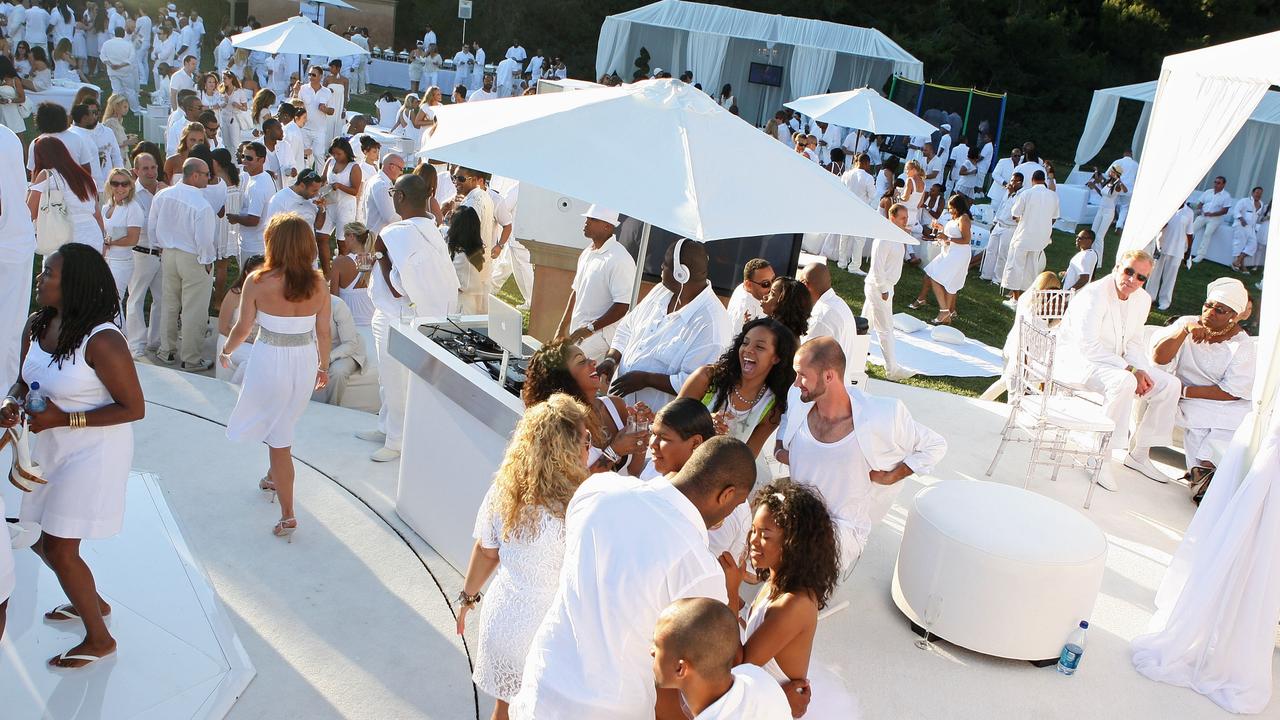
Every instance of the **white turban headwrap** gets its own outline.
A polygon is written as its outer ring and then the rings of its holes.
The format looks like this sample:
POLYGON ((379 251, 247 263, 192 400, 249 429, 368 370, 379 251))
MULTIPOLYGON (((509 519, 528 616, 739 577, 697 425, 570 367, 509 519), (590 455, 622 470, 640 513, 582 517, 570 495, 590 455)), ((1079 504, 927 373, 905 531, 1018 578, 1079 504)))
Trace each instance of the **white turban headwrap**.
POLYGON ((1247 289, 1239 279, 1224 277, 1211 282, 1207 287, 1207 301, 1216 302, 1231 308, 1238 314, 1245 310, 1249 299, 1247 289))

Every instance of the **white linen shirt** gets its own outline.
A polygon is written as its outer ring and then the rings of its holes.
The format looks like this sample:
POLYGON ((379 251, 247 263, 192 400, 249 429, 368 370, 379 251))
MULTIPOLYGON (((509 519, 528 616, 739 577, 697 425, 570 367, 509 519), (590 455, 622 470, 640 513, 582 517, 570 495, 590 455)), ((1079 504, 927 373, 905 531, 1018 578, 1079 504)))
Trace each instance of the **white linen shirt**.
POLYGON ((733 683, 728 692, 695 716, 694 720, 786 720, 791 717, 790 705, 779 682, 761 667, 748 663, 732 668, 733 683))
POLYGON ((940 155, 936 155, 925 163, 923 179, 925 183, 926 192, 932 184, 945 184, 944 172, 947 159, 940 155), (929 177, 932 173, 933 177, 929 177))
MULTIPOLYGON (((95 166, 97 159, 97 154, 91 143, 87 142, 85 138, 69 129, 61 132, 43 134, 37 137, 55 137, 61 141, 77 164, 85 165, 91 169, 95 166)), ((34 168, 34 152, 35 140, 27 148, 27 169, 31 172, 34 168)))
POLYGON ((765 316, 762 303, 747 291, 744 284, 740 283, 735 288, 730 298, 727 309, 728 314, 731 325, 731 332, 733 336, 737 335, 745 324, 755 319, 765 316))
POLYGON ((877 238, 872 243, 870 267, 864 282, 880 293, 892 293, 901 276, 906 247, 903 243, 877 238))
POLYGON ((1187 235, 1191 234, 1191 228, 1194 221, 1194 212, 1189 206, 1185 205, 1175 212, 1163 229, 1157 241, 1157 250, 1163 255, 1172 251, 1180 258, 1182 253, 1186 250, 1187 235))
MULTIPOLYGON (((580 254, 572 287, 575 297, 574 306, 569 325, 570 333, 603 316, 614 303, 630 304, 635 280, 636 268, 635 261, 617 240, 611 237, 597 249, 591 244, 580 254)), ((595 332, 603 332, 607 328, 597 327, 595 332)))
MULTIPOLYGON (((1211 188, 1204 191, 1199 198, 1199 202, 1202 206, 1200 209, 1202 214, 1207 214, 1211 212, 1220 212, 1224 210, 1229 210, 1232 206, 1233 200, 1230 194, 1225 190, 1215 193, 1211 188)), ((1220 218, 1226 219, 1226 215, 1219 215, 1220 218)))
POLYGON ((1121 301, 1117 293, 1114 272, 1091 282, 1074 295, 1057 330, 1057 358, 1055 374, 1070 382, 1085 381, 1094 365, 1123 369, 1128 366, 1147 371, 1151 366, 1144 339, 1143 327, 1147 319, 1152 301, 1146 290, 1140 288, 1132 293, 1127 300, 1121 301))
POLYGON ((857 336, 857 327, 854 315, 848 305, 836 292, 833 288, 828 288, 813 305, 807 333, 801 340, 801 344, 811 339, 821 337, 832 337, 840 346, 846 357, 846 379, 866 370, 856 366, 854 348, 857 336))
POLYGON ((322 104, 332 109, 334 108, 333 93, 327 86, 322 85, 318 90, 313 88, 308 82, 299 89, 298 96, 303 103, 308 113, 308 120, 318 127, 329 120, 332 116, 328 114, 321 112, 319 108, 322 104))
POLYGON ((318 208, 313 200, 302 197, 290 185, 274 193, 268 205, 264 222, 280 214, 292 212, 297 214, 304 218, 313 231, 318 213, 318 208))
POLYGON ((1063 289, 1069 289, 1073 287, 1081 276, 1093 276, 1099 262, 1097 253, 1091 249, 1079 251, 1071 258, 1062 283, 1063 289))
MULTIPOLYGON (((145 248, 153 248, 149 233, 148 223, 146 220, 149 216, 150 210, 154 199, 154 195, 146 189, 140 181, 135 180, 135 202, 140 208, 144 216, 144 220, 141 226, 137 246, 145 248)), ((157 185, 157 192, 164 187, 161 185, 157 185)))
POLYGON ((276 192, 275 182, 267 172, 264 170, 255 176, 246 174, 247 180, 243 188, 240 215, 250 215, 260 218, 257 226, 238 225, 240 237, 240 253, 261 254, 265 249, 264 232, 269 219, 268 208, 276 192))
POLYGON ((1043 251, 1050 243, 1053 223, 1060 213, 1057 193, 1043 185, 1034 185, 1019 192, 1011 210, 1012 216, 1018 219, 1011 238, 1010 245, 1011 250, 1030 252, 1043 251))
POLYGON ((879 196, 876 191, 876 180, 868 173, 860 168, 854 168, 842 174, 841 179, 855 196, 869 206, 878 207, 879 196))
POLYGON ((370 294, 376 309, 394 318, 398 317, 401 309, 411 302, 418 317, 442 317, 456 312, 458 305, 459 280, 447 250, 446 243, 435 224, 434 219, 428 216, 397 221, 383 228, 380 234, 392 265, 389 275, 392 286, 401 297, 396 297, 387 284, 380 267, 376 265, 371 273, 370 294))
MULTIPOLYGON (((702 366, 715 362, 731 341, 731 321, 709 282, 702 292, 691 301, 669 314, 666 310, 674 294, 664 286, 658 284, 619 324, 610 348, 620 351, 621 357, 615 378, 632 371, 657 372, 668 376, 672 388, 678 391, 690 374, 702 366)), ((651 388, 646 388, 625 398, 628 406, 643 400, 655 413, 673 399, 676 395, 651 388)))
POLYGON ((393 184, 389 177, 384 172, 379 171, 372 180, 364 185, 360 206, 365 210, 365 217, 359 218, 366 226, 372 236, 377 236, 386 225, 400 220, 394 209, 394 204, 389 195, 389 191, 393 184))
MULTIPOLYGON (((0 263, 24 263, 29 270, 35 246, 34 223, 24 203, 29 187, 24 173, 12 169, 0 174, 0 263)), ((0 162, 4 167, 15 168, 22 162, 22 141, 9 128, 0 126, 0 162)), ((28 298, 23 297, 21 312, 25 312, 28 298)))
POLYGON ((647 482, 610 473, 595 474, 577 489, 565 512, 565 556, 555 598, 529 648, 520 691, 511 704, 512 719, 653 720, 656 698, 650 651, 653 628, 660 613, 675 600, 699 596, 727 602, 724 573, 708 550, 708 532, 701 514, 685 495, 661 477, 647 482))
POLYGON ((153 200, 147 221, 147 231, 153 245, 166 250, 179 250, 194 254, 198 262, 206 265, 211 264, 218 258, 215 242, 216 217, 202 190, 182 182, 158 191, 153 200))

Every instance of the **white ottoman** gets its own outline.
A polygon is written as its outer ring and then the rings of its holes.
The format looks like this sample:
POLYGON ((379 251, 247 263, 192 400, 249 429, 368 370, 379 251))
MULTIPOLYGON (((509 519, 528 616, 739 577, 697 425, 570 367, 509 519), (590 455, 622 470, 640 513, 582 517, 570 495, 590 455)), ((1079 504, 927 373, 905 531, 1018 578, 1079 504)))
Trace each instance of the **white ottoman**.
POLYGON ((1089 619, 1102 581, 1108 544, 1102 532, 1081 513, 1045 496, 999 483, 967 480, 947 480, 922 490, 912 500, 894 573, 892 595, 897 607, 916 625, 927 626, 933 635, 970 650, 998 657, 1034 661, 1056 659, 1068 634, 1082 619, 1089 619))

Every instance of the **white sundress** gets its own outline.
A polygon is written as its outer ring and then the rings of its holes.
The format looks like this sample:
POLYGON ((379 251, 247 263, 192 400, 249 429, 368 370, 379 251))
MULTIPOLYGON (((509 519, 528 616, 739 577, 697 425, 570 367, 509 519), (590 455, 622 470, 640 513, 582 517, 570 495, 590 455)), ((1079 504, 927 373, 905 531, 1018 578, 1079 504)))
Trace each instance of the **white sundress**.
MULTIPOLYGON (((936 282, 943 286, 947 293, 954 294, 959 292, 964 286, 972 256, 969 244, 942 242, 938 253, 925 269, 925 273, 936 282)), ((948 238, 956 239, 962 236, 959 220, 951 219, 944 227, 943 234, 948 238)))
POLYGON ((226 434, 230 440, 255 443, 262 442, 273 448, 285 448, 293 445, 295 427, 312 396, 318 367, 318 351, 315 338, 316 315, 290 317, 273 315, 258 310, 257 317, 258 333, 246 365, 239 396, 228 423, 226 434))
MULTIPOLYGON (((363 276, 367 276, 367 272, 358 271, 356 275, 348 286, 339 288, 339 297, 346 303, 352 314, 354 323, 358 327, 371 327, 371 321, 375 309, 368 287, 356 287, 363 276)), ((358 255, 349 252, 347 256, 359 267, 358 255)))
MULTIPOLYGON (((131 423, 105 427, 51 428, 33 436, 32 458, 41 466, 41 475, 48 482, 22 497, 20 520, 39 523, 44 531, 57 537, 71 539, 107 538, 119 533, 123 523, 126 488, 134 452, 134 437, 131 423)), ((113 398, 83 356, 91 337, 101 332, 121 332, 113 323, 103 323, 94 328, 70 357, 66 358, 60 367, 36 340, 31 343, 22 367, 22 378, 29 384, 37 381, 50 402, 66 412, 89 412, 113 403, 113 398)))
POLYGON ((237 257, 239 248, 239 226, 232 226, 225 215, 239 213, 242 199, 241 187, 227 184, 224 205, 225 211, 224 216, 216 219, 215 245, 217 259, 237 257))
MULTIPOLYGON (((356 220, 356 211, 357 201, 356 197, 340 190, 334 189, 328 196, 326 220, 322 233, 340 234, 345 225, 356 220)), ((335 171, 331 165, 326 177, 326 182, 330 184, 340 183, 351 187, 351 178, 352 168, 360 166, 357 162, 347 162, 346 166, 341 172, 335 171)))
MULTIPOLYGON (((812 699, 804 716, 805 720, 857 720, 861 717, 857 703, 841 679, 827 668, 817 663, 812 658, 807 672, 812 694, 812 699)), ((763 623, 768 608, 767 585, 757 597, 757 601, 750 606, 746 625, 742 636, 744 644, 763 623)), ((775 658, 769 660, 762 668, 782 685, 792 680, 782 671, 775 658)))
POLYGON ((478 610, 478 640, 472 681, 483 691, 499 700, 510 701, 519 691, 526 657, 535 634, 554 598, 565 553, 565 522, 540 506, 528 507, 525 512, 536 514, 528 528, 504 540, 502 536, 502 520, 495 511, 495 485, 491 485, 480 507, 473 534, 482 547, 498 549, 501 561, 478 610))

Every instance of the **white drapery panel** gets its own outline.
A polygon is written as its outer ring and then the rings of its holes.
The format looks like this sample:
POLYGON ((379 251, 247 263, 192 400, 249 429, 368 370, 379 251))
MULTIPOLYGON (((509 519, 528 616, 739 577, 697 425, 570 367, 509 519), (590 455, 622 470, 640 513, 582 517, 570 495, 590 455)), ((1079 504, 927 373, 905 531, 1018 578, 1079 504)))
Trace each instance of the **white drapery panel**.
POLYGON ((1120 96, 1101 91, 1094 91, 1085 126, 1075 154, 1075 169, 1078 170, 1100 152, 1113 129, 1116 118, 1120 96))
POLYGON ((808 47, 796 47, 792 55, 792 61, 789 73, 791 97, 803 97, 827 92, 835 66, 836 52, 832 50, 824 50, 808 47))
POLYGON ((1141 160, 1142 141, 1145 136, 1150 119, 1152 104, 1147 101, 1143 106, 1133 137, 1131 140, 1130 147, 1134 152, 1134 160, 1141 160))
POLYGON ((616 72, 626 83, 631 80, 633 58, 627 57, 631 24, 618 21, 611 17, 607 17, 602 25, 597 49, 596 68, 596 79, 607 73, 616 72))
POLYGON ((1249 117, 1269 86, 1265 81, 1202 76, 1188 71, 1174 73, 1166 68, 1161 75, 1144 147, 1158 148, 1158 152, 1144 153, 1144 161, 1140 163, 1131 206, 1121 240, 1120 251, 1145 247, 1197 186, 1204 173, 1222 153, 1249 117))
POLYGON ((721 85, 721 77, 730 38, 726 35, 697 32, 689 32, 686 44, 686 69, 693 71, 695 81, 701 83, 705 91, 717 98, 721 85))

